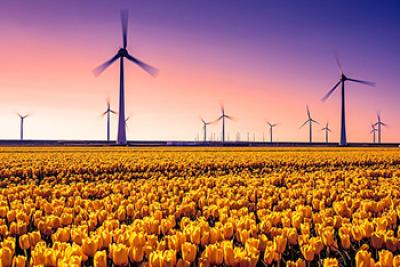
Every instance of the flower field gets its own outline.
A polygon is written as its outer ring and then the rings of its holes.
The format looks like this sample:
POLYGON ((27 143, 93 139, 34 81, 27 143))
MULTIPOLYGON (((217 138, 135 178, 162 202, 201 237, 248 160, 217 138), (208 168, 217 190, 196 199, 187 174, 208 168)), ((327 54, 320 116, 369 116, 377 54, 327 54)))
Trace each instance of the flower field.
POLYGON ((0 266, 247 266, 400 266, 400 150, 394 149, 279 148, 273 149, 257 148, 53 148, 0 148, 0 266))

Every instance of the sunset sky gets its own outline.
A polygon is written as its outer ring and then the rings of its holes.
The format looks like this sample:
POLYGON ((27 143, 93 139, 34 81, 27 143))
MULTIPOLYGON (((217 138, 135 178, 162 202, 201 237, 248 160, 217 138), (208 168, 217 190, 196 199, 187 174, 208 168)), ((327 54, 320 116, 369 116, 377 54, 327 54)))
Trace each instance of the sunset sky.
MULTIPOLYGON (((15 139, 19 137, 19 120, 16 113, 31 113, 25 124, 25 138, 30 139, 106 139, 106 119, 99 116, 106 108, 106 98, 110 96, 112 108, 118 111, 119 83, 119 63, 115 64, 97 78, 91 70, 113 56, 122 45, 121 29, 119 13, 120 9, 129 9, 128 52, 161 70, 157 78, 152 77, 133 64, 125 63, 126 115, 132 114, 127 135, 129 140, 193 140, 198 133, 202 139, 200 115, 207 120, 215 120, 220 114, 219 102, 223 101, 228 114, 238 119, 226 125, 231 141, 240 131, 242 139, 247 139, 247 131, 260 141, 263 131, 267 139, 266 120, 281 123, 274 131, 275 139, 281 141, 305 141, 308 137, 308 128, 298 128, 306 119, 306 103, 310 106, 313 118, 324 125, 328 120, 333 131, 331 139, 337 141, 339 136, 340 91, 335 92, 327 102, 321 102, 321 98, 339 80, 339 70, 334 59, 334 50, 338 53, 346 74, 353 78, 377 82, 376 87, 347 83, 346 97, 348 142, 370 141, 370 122, 376 121, 376 112, 380 110, 383 120, 390 126, 383 130, 383 142, 400 141, 400 1, 334 1, 298 0, 294 1, 242 0, 196 1, 192 0, 154 1, 83 1, 18 0, 0 2, 0 139, 15 139)), ((316 142, 325 139, 320 125, 314 128, 316 142)), ((214 132, 220 138, 221 124, 209 127, 209 133, 214 132)), ((112 139, 116 137, 117 119, 114 115, 112 122, 112 139)))

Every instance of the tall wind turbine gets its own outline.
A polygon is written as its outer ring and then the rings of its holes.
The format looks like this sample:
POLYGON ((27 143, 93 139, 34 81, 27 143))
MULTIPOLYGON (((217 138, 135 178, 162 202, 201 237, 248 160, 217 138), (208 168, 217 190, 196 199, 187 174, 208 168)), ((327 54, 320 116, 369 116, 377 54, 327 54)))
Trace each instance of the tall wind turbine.
POLYGON ((378 143, 381 144, 382 128, 382 126, 386 126, 388 125, 381 120, 381 116, 380 113, 377 113, 377 123, 376 121, 375 126, 377 126, 378 138, 378 143))
POLYGON ((378 131, 375 126, 377 125, 371 123, 371 128, 372 128, 370 132, 371 135, 372 133, 373 137, 373 144, 376 144, 376 132, 378 131))
POLYGON ((203 128, 204 142, 208 141, 207 140, 207 126, 215 122, 207 122, 202 118, 199 119, 201 120, 203 124, 203 128))
POLYGON ((330 128, 329 127, 329 122, 327 122, 325 127, 320 130, 324 130, 325 131, 325 135, 326 143, 330 142, 329 141, 329 132, 332 132, 330 128))
POLYGON ((20 140, 22 141, 24 138, 24 122, 25 118, 26 118, 31 115, 28 114, 24 115, 22 115, 18 113, 16 114, 19 116, 20 120, 20 140))
POLYGON ((269 125, 270 139, 270 143, 272 143, 273 139, 273 128, 277 126, 279 124, 277 123, 273 124, 269 122, 267 122, 268 127, 269 125))
POLYGON ((348 81, 359 83, 371 86, 375 86, 375 83, 368 81, 359 80, 350 78, 345 75, 343 71, 343 69, 339 60, 338 56, 335 54, 337 64, 340 70, 341 74, 340 79, 334 86, 322 99, 322 101, 326 101, 329 97, 337 88, 341 83, 341 127, 340 140, 339 145, 343 146, 347 145, 346 127, 345 116, 345 82, 348 81))
POLYGON ((308 123, 309 123, 309 142, 312 143, 312 124, 314 123, 319 124, 319 122, 318 122, 313 119, 312 119, 310 111, 308 105, 306 106, 307 114, 308 119, 299 127, 302 128, 304 126, 308 123))
POLYGON ((158 72, 157 69, 145 63, 128 53, 127 48, 127 41, 128 19, 128 10, 122 10, 121 13, 122 37, 123 41, 123 47, 118 50, 117 54, 94 70, 94 74, 97 76, 99 75, 113 63, 119 59, 120 61, 120 81, 119 104, 119 109, 118 116, 119 114, 118 126, 117 144, 122 145, 126 145, 127 141, 126 138, 125 115, 125 103, 124 80, 124 58, 134 63, 140 67, 145 71, 151 75, 156 76, 158 72))
POLYGON ((113 114, 117 114, 116 112, 111 109, 110 105, 110 101, 111 100, 107 99, 107 107, 106 111, 102 113, 102 117, 103 116, 107 115, 107 142, 110 142, 110 116, 111 112, 113 114))
POLYGON ((225 114, 224 105, 221 104, 221 113, 222 113, 221 115, 215 122, 222 120, 222 143, 226 142, 225 141, 225 119, 234 120, 234 118, 229 115, 225 114))

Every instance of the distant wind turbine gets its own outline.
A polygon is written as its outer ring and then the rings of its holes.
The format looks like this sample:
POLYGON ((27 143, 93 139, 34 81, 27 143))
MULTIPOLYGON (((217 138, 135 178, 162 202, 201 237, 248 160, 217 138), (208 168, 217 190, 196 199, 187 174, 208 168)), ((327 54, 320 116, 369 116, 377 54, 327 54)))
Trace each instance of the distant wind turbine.
POLYGON ((327 144, 329 141, 329 132, 332 132, 330 128, 329 127, 329 122, 327 122, 325 127, 320 130, 326 131, 325 132, 325 138, 327 144))
POLYGON ((364 84, 371 86, 375 86, 375 83, 368 81, 359 80, 355 79, 349 78, 344 74, 343 69, 339 60, 338 56, 335 54, 337 64, 340 70, 341 74, 340 80, 336 83, 332 89, 322 98, 322 101, 326 101, 329 97, 336 89, 341 83, 341 127, 340 140, 339 145, 343 146, 347 145, 346 127, 345 116, 345 81, 349 81, 364 84))
POLYGON ((202 121, 203 125, 203 130, 204 142, 208 141, 207 140, 207 126, 215 122, 216 121, 211 122, 207 122, 202 118, 199 119, 202 121))
POLYGON ((16 114, 19 116, 20 120, 20 140, 22 141, 24 138, 24 121, 29 115, 30 117, 30 114, 22 115, 18 113, 16 114))
POLYGON ((122 10, 121 13, 122 37, 123 37, 123 47, 118 50, 117 54, 94 70, 94 74, 97 76, 99 75, 113 63, 119 59, 120 61, 120 82, 119 105, 119 110, 118 114, 119 116, 118 123, 118 127, 117 144, 122 145, 126 145, 127 141, 126 138, 125 115, 125 103, 124 80, 124 58, 134 63, 140 67, 145 71, 151 75, 155 77, 158 73, 157 69, 145 63, 129 54, 127 50, 127 41, 128 19, 128 10, 122 10))
POLYGON ((222 113, 221 115, 215 122, 222 120, 222 143, 226 142, 225 141, 225 119, 234 120, 234 118, 229 115, 225 114, 224 104, 223 106, 221 103, 221 113, 222 113))
POLYGON ((131 116, 130 114, 125 120, 125 126, 128 131, 129 128, 127 123, 131 116))
POLYGON ((380 113, 377 113, 377 123, 376 121, 375 126, 377 126, 378 138, 378 143, 381 144, 382 138, 381 140, 382 134, 382 126, 383 126, 387 127, 386 126, 388 125, 381 120, 381 116, 380 113))
POLYGON ((110 116, 111 112, 113 114, 117 114, 116 112, 111 109, 110 105, 110 101, 111 100, 107 99, 107 107, 106 111, 102 113, 103 118, 106 114, 107 116, 107 142, 110 142, 110 116))
POLYGON ((278 124, 278 123, 273 124, 269 122, 267 122, 268 127, 269 125, 270 139, 270 143, 272 143, 273 139, 273 128, 279 125, 278 124))
POLYGON ((319 124, 319 122, 318 122, 313 119, 312 119, 310 111, 308 105, 306 106, 307 114, 308 119, 299 127, 302 128, 304 126, 308 123, 309 123, 309 142, 312 143, 312 124, 314 123, 319 124))
POLYGON ((372 128, 370 132, 371 135, 372 133, 373 137, 373 143, 376 144, 376 132, 378 131, 375 126, 376 125, 371 123, 371 128, 372 128))

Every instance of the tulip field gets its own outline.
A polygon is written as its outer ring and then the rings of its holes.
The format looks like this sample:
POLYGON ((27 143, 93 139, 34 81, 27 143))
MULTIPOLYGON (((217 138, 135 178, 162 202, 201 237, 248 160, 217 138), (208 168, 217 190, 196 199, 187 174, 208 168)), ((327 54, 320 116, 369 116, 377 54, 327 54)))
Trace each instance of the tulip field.
POLYGON ((61 147, 2 147, 0 153, 0 266, 97 266, 319 266, 400 266, 400 150, 376 148, 175 148, 61 147))

